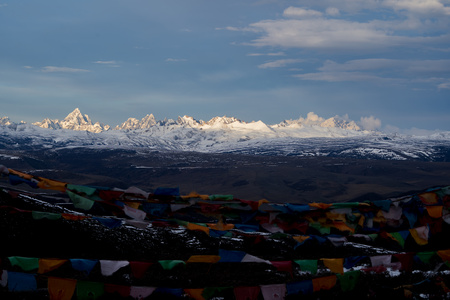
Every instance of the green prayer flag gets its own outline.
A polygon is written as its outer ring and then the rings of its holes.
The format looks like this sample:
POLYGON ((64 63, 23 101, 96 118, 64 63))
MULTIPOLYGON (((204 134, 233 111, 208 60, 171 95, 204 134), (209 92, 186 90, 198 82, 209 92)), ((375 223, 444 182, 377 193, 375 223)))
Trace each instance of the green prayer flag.
POLYGON ((38 220, 43 219, 56 220, 60 219, 62 215, 59 213, 53 213, 36 211, 32 211, 32 215, 33 219, 38 220))
POLYGON ((80 209, 89 210, 91 209, 94 203, 94 201, 78 195, 68 190, 66 191, 69 196, 75 207, 80 209))
POLYGON ((229 201, 234 199, 233 195, 222 195, 218 194, 216 195, 211 195, 209 196, 210 200, 220 200, 229 201))
POLYGON ((432 258, 436 253, 437 252, 431 251, 429 252, 420 252, 416 253, 416 255, 423 263, 428 264, 429 264, 432 258))
POLYGON ((161 260, 159 261, 158 261, 165 271, 166 270, 170 270, 179 265, 183 265, 183 267, 186 263, 184 261, 180 260, 161 260))
POLYGON ((67 189, 80 193, 84 193, 85 195, 90 196, 94 194, 97 190, 98 189, 86 186, 70 184, 67 184, 67 189))
POLYGON ((16 266, 20 267, 23 271, 29 271, 40 268, 39 267, 39 258, 21 257, 17 256, 8 257, 8 258, 12 266, 16 266))
POLYGON ((310 223, 309 226, 319 231, 322 235, 329 234, 330 234, 330 229, 331 231, 330 227, 324 227, 319 223, 310 223))
POLYGON ((77 282, 76 291, 77 299, 80 300, 93 300, 98 299, 103 296, 105 292, 104 289, 104 283, 97 282, 79 281, 77 282))
POLYGON ((346 202, 342 203, 333 203, 330 209, 339 208, 352 208, 357 207, 359 206, 359 202, 346 202))
POLYGON ((341 287, 341 290, 344 292, 353 291, 355 288, 358 282, 361 272, 362 271, 357 270, 355 271, 350 271, 343 274, 337 274, 338 279, 341 287))
POLYGON ((300 266, 301 271, 306 271, 311 273, 312 274, 317 274, 318 262, 317 260, 294 260, 294 262, 300 266))
POLYGON ((405 240, 402 235, 398 232, 393 232, 389 234, 400 244, 403 249, 405 245, 405 240))
POLYGON ((378 236, 379 235, 375 233, 373 234, 368 234, 368 235, 371 239, 373 242, 378 236))

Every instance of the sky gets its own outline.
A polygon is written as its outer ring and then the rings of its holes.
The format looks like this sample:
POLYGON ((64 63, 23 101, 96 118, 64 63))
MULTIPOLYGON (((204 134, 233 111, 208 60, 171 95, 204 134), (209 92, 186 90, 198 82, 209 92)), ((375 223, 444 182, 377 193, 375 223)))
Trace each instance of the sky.
POLYGON ((49 0, 0 0, 0 116, 7 116, 13 121, 36 122, 48 118, 61 120, 77 107, 95 121, 114 126, 132 117, 140 119, 151 113, 159 120, 187 115, 206 121, 216 116, 235 117, 247 122, 260 120, 269 125, 306 116, 310 111, 324 118, 339 116, 355 121, 365 128, 396 131, 417 130, 450 130, 450 0, 304 0, 300 1, 270 0, 84 0, 71 1, 49 0))

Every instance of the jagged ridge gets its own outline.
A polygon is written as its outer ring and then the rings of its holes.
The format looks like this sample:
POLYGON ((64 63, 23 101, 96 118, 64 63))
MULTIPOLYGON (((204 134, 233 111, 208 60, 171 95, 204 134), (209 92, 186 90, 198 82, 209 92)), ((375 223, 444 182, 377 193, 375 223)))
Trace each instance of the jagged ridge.
MULTIPOLYGON (((183 127, 210 129, 240 129, 247 128, 253 130, 258 130, 271 131, 271 129, 288 128, 300 128, 306 126, 316 126, 324 128, 336 128, 355 131, 361 131, 361 128, 353 121, 336 116, 328 119, 321 118, 310 111, 306 119, 301 117, 296 120, 286 120, 279 124, 271 125, 267 125, 261 121, 253 122, 248 123, 233 117, 215 117, 206 122, 202 120, 197 120, 189 116, 178 117, 178 120, 166 119, 158 122, 152 113, 139 120, 135 118, 129 118, 124 122, 113 129, 115 130, 144 130, 149 129, 155 126, 169 126, 177 125, 183 127)), ((61 121, 47 118, 40 122, 32 123, 42 128, 53 129, 67 129, 81 131, 88 131, 96 133, 112 129, 113 127, 97 122, 94 125, 88 115, 83 115, 78 108, 77 108, 61 121)))

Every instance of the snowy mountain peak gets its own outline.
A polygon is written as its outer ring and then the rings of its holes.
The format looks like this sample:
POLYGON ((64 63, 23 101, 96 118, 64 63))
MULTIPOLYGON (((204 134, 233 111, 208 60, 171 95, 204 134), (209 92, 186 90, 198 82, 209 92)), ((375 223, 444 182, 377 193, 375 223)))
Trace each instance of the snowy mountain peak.
POLYGON ((233 123, 237 122, 240 123, 246 123, 234 117, 228 117, 225 116, 221 117, 215 117, 205 123, 213 127, 219 127, 227 125, 233 123))
POLYGON ((356 130, 358 131, 362 129, 353 121, 350 121, 337 116, 328 119, 324 121, 320 124, 321 127, 336 128, 340 128, 348 130, 356 130))
POLYGON ((74 125, 72 126, 92 125, 92 121, 90 119, 88 115, 82 115, 81 110, 80 112, 79 108, 77 108, 69 114, 62 122, 66 124, 69 126, 74 125))
POLYGON ((305 126, 316 126, 324 128, 337 128, 347 130, 360 131, 361 129, 353 120, 349 120, 348 116, 341 117, 339 116, 332 117, 328 119, 325 119, 319 116, 312 112, 308 113, 306 118, 301 117, 296 120, 286 120, 272 127, 284 127, 299 128, 305 126))
POLYGON ((81 111, 77 108, 69 114, 64 120, 60 121, 56 119, 54 120, 47 118, 40 122, 32 123, 35 125, 43 128, 52 129, 66 129, 80 131, 88 131, 97 133, 111 129, 109 125, 104 125, 98 122, 93 125, 88 115, 82 115, 81 111))
POLYGON ((198 121, 194 119, 194 118, 190 116, 185 115, 182 117, 178 117, 177 122, 179 124, 183 126, 194 127, 192 128, 197 128, 203 125, 204 125, 204 121, 198 121))
POLYGON ((157 122, 153 114, 148 115, 148 113, 145 117, 140 120, 139 120, 135 118, 128 118, 128 120, 123 123, 122 124, 115 127, 115 130, 132 130, 143 129, 147 129, 157 124, 157 122))
POLYGON ((1 117, 0 120, 0 125, 3 125, 8 126, 12 124, 14 124, 10 121, 9 117, 4 116, 6 117, 1 117))

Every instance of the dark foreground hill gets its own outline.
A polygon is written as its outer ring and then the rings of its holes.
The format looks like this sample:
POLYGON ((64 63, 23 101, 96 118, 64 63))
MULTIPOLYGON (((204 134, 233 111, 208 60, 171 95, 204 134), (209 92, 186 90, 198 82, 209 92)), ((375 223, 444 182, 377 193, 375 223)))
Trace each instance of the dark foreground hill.
MULTIPOLYGON (((0 192, 0 246, 1 271, 0 299, 258 299, 281 299, 392 298, 441 299, 450 297, 450 250, 448 215, 450 203, 450 188, 441 188, 418 192, 401 198, 329 204, 315 202, 308 205, 286 205, 234 199, 193 196, 187 200, 175 195, 151 193, 139 206, 146 212, 145 219, 137 222, 123 214, 122 210, 105 200, 97 202, 88 210, 78 209, 64 193, 45 190, 21 191, 22 187, 45 181, 41 176, 23 178, 23 184, 11 186, 11 179, 3 178, 3 188, 0 192), (53 293, 69 290, 63 282, 77 287, 69 298, 59 298, 53 293), (89 272, 76 269, 75 262, 95 262, 89 272), (150 205, 165 206, 164 214, 150 205), (140 298, 136 291, 151 293, 140 298), (120 267, 111 271, 119 263, 120 267)), ((121 200, 130 195, 121 193, 121 200)))

